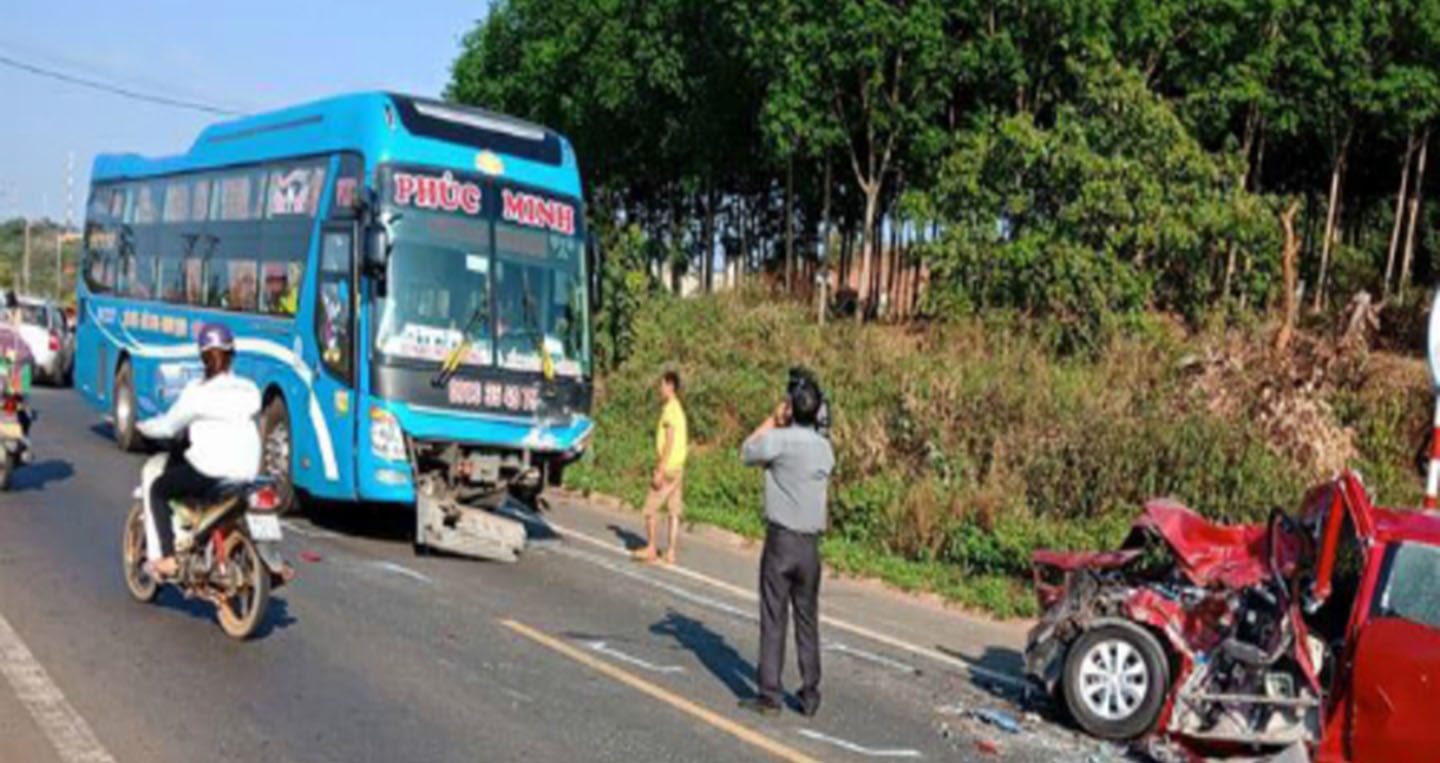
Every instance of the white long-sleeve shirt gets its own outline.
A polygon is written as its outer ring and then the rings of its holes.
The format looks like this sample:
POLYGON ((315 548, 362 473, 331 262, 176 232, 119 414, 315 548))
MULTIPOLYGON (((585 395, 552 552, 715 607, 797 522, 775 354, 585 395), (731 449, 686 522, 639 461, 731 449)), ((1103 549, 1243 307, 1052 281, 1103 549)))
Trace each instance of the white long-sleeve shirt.
POLYGON ((229 372, 208 379, 195 381, 186 386, 165 414, 137 423, 141 435, 154 439, 172 438, 188 427, 190 444, 185 456, 195 469, 205 475, 216 479, 244 481, 254 480, 258 474, 261 454, 261 442, 255 418, 262 406, 259 389, 249 380, 229 372))

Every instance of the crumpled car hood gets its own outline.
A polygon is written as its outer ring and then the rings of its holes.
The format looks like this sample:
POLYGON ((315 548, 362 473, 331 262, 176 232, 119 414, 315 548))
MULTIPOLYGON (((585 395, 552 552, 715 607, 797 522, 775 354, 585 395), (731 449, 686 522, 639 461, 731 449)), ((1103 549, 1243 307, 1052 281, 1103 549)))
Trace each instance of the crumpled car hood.
POLYGON ((1187 507, 1168 499, 1157 499, 1146 503, 1142 515, 1137 518, 1133 526, 1136 531, 1150 531, 1164 540, 1173 552, 1178 567, 1184 575, 1197 585, 1208 587, 1219 585, 1232 588, 1241 588, 1257 584, 1271 576, 1267 564, 1267 527, 1262 524, 1252 524, 1227 526, 1214 524, 1187 507))

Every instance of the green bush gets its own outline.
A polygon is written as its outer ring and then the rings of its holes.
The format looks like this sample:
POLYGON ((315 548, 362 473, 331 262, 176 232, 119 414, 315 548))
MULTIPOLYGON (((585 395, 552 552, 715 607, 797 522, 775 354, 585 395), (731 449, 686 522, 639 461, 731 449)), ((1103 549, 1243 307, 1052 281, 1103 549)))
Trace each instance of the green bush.
MULTIPOLYGON (((1159 321, 1140 320, 1091 354, 1058 354, 1052 331, 1012 319, 965 320, 916 328, 840 325, 817 328, 804 308, 745 294, 686 300, 658 296, 637 317, 632 357, 604 379, 596 406, 598 430, 592 455, 566 474, 572 486, 617 495, 639 505, 653 464, 653 427, 658 411, 655 380, 666 367, 681 372, 693 440, 686 489, 689 518, 754 536, 763 532, 761 477, 738 462, 738 445, 780 398, 788 366, 801 363, 816 370, 831 399, 838 467, 833 480, 827 560, 838 569, 880 576, 899 586, 935 590, 962 602, 1004 615, 1033 613, 1033 596, 1028 591, 1029 555, 1036 547, 1107 548, 1119 542, 1145 499, 1171 495, 1209 516, 1230 520, 1260 520, 1274 508, 1294 509, 1309 478, 1268 448, 1250 421, 1217 419, 1180 377, 1178 360, 1195 342, 1159 321)), ((1413 443, 1401 434, 1425 407, 1423 387, 1417 398, 1380 391, 1354 394, 1341 412, 1361 426, 1362 466, 1387 486, 1402 483, 1413 443)))

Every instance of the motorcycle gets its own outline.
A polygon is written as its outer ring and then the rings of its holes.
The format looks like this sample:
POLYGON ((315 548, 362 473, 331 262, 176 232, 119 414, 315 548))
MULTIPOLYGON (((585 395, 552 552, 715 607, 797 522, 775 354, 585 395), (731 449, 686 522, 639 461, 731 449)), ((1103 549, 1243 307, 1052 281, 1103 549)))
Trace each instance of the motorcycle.
POLYGON ((3 403, 0 403, 0 491, 9 490, 14 470, 27 460, 29 446, 22 417, 34 415, 26 407, 24 395, 11 393, 3 395, 3 403))
MULTIPOLYGON (((184 597, 208 600, 216 606, 218 623, 226 634, 241 641, 252 635, 265 620, 271 591, 287 582, 293 574, 277 548, 283 536, 277 512, 281 497, 273 481, 264 476, 254 482, 225 483, 210 495, 192 503, 171 503, 178 574, 164 583, 176 585, 184 597)), ((134 502, 125 520, 122 545, 124 578, 129 592, 140 603, 150 603, 157 596, 161 583, 145 571, 147 537, 143 492, 148 482, 143 475, 159 475, 170 455, 162 454, 152 457, 142 470, 142 484, 134 491, 134 502)))

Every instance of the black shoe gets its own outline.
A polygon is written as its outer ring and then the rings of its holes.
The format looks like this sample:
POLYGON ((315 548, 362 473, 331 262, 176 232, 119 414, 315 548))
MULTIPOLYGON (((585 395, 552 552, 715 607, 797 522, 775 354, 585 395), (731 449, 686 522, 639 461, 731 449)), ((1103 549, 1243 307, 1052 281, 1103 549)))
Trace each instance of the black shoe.
POLYGON ((781 706, 774 700, 764 697, 755 697, 739 700, 738 707, 751 711, 760 715, 771 716, 778 716, 781 712, 781 706))
POLYGON ((800 713, 806 717, 812 718, 816 716, 820 708, 821 702, 819 693, 807 694, 803 692, 799 695, 800 707, 800 713))

